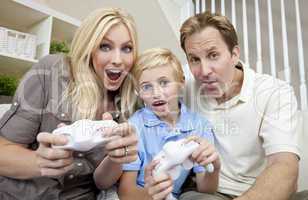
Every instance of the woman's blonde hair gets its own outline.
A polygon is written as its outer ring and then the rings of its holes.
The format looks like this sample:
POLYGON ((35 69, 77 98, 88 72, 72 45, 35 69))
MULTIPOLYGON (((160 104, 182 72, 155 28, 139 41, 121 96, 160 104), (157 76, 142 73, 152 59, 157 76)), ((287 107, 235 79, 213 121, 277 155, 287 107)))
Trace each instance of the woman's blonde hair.
POLYGON ((126 105, 128 113, 127 115, 130 115, 137 109, 141 102, 136 103, 137 99, 137 93, 136 89, 138 86, 138 82, 141 76, 143 71, 157 67, 165 66, 166 67, 172 67, 176 81, 179 82, 184 82, 185 76, 180 62, 174 54, 170 50, 163 48, 152 48, 145 51, 139 56, 135 65, 131 71, 128 79, 123 84, 126 89, 127 93, 125 98, 127 98, 130 104, 126 105))
MULTIPOLYGON (((138 52, 137 51, 138 46, 137 41, 137 36, 135 23, 132 17, 127 13, 121 9, 117 8, 106 8, 102 9, 99 9, 90 14, 82 23, 75 34, 72 42, 71 51, 69 55, 70 59, 70 70, 71 78, 69 82, 67 90, 64 93, 64 99, 68 99, 72 107, 72 120, 85 119, 94 119, 103 97, 102 85, 101 81, 96 74, 92 62, 92 54, 99 46, 106 33, 114 26, 120 24, 124 24, 127 28, 132 39, 133 53, 133 58, 136 62, 138 52)), ((122 89, 120 86, 120 93, 122 97, 122 89)), ((121 98, 121 101, 126 101, 126 98, 121 98)))

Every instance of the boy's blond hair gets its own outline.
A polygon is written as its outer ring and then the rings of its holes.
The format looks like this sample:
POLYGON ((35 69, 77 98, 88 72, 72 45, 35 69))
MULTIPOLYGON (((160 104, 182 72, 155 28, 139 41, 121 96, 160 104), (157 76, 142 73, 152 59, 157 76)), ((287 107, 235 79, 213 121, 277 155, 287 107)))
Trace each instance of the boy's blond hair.
POLYGON ((166 66, 166 67, 170 67, 171 66, 174 71, 176 80, 181 83, 184 79, 184 73, 181 64, 174 54, 169 50, 164 48, 153 48, 145 51, 141 54, 137 61, 135 66, 132 70, 131 73, 133 77, 138 81, 143 71, 157 67, 166 66))
POLYGON ((127 97, 129 102, 134 102, 128 108, 129 116, 138 108, 138 104, 139 103, 135 104, 136 100, 137 102, 136 89, 138 86, 138 82, 141 76, 143 71, 157 67, 172 67, 176 81, 183 83, 185 79, 184 73, 180 62, 177 58, 169 49, 161 48, 152 48, 145 51, 139 56, 135 65, 131 71, 130 78, 126 80, 124 84, 127 88, 130 93, 127 97))

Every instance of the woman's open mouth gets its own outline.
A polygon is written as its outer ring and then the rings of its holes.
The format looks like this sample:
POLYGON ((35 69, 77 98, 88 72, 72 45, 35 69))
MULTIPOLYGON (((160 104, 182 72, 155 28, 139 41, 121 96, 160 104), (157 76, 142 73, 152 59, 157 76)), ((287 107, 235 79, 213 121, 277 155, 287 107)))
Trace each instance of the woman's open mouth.
POLYGON ((112 81, 117 81, 121 76, 123 72, 122 70, 118 69, 106 69, 105 71, 108 78, 112 81))

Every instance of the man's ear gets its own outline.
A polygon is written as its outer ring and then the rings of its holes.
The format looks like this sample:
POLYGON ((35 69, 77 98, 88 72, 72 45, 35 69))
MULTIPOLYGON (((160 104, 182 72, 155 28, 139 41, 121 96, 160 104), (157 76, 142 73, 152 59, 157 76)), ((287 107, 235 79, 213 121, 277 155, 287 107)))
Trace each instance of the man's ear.
POLYGON ((180 93, 181 94, 183 94, 185 87, 185 76, 182 76, 184 77, 177 82, 180 93))
POLYGON ((182 80, 183 84, 185 84, 185 75, 183 75, 182 80))
POLYGON ((236 47, 235 45, 232 51, 232 55, 233 63, 234 65, 238 64, 240 57, 240 48, 237 44, 236 47))

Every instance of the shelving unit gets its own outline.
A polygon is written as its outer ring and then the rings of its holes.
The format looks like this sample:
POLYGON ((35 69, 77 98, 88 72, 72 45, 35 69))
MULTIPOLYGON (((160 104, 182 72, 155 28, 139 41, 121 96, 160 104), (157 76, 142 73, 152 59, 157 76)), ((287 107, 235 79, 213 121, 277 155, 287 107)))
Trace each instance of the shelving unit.
POLYGON ((50 42, 54 40, 65 41, 70 43, 76 30, 80 25, 80 21, 76 19, 59 12, 58 12, 43 5, 30 0, 1 0, 0 13, 0 26, 19 31, 33 34, 37 36, 37 40, 36 55, 35 59, 29 59, 3 53, 0 53, 0 73, 7 72, 13 73, 27 70, 42 57, 49 54, 50 42))

